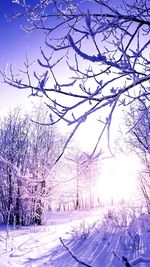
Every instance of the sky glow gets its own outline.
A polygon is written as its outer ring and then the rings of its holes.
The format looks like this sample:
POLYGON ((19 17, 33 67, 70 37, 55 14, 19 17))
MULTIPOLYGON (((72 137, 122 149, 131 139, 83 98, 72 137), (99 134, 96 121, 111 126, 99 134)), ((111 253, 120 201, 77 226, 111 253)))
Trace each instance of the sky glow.
POLYGON ((139 161, 135 155, 123 156, 119 156, 119 154, 116 158, 109 160, 109 159, 105 161, 103 166, 102 169, 102 174, 99 178, 99 194, 102 198, 105 201, 109 203, 113 202, 117 203, 121 201, 125 201, 127 202, 134 201, 136 200, 139 193, 138 188, 138 182, 137 180, 138 172, 140 169, 140 165, 139 161))

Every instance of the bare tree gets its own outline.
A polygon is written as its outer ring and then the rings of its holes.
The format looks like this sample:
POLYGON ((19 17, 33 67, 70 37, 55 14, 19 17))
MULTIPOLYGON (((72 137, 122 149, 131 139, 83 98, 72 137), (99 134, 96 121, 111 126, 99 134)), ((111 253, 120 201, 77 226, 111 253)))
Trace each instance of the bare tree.
MULTIPOLYGON (((50 198, 53 185, 51 176, 53 163, 59 155, 60 137, 55 128, 51 126, 46 127, 36 123, 31 122, 28 115, 22 115, 20 108, 16 108, 14 111, 9 113, 5 118, 1 119, 0 124, 0 175, 1 179, 0 188, 1 195, 0 200, 0 206, 1 220, 5 223, 7 222, 9 216, 9 224, 27 224, 36 223, 41 224, 43 215, 47 206, 48 199, 50 198)), ((38 107, 32 117, 36 120, 42 118, 46 124, 46 114, 42 108, 38 107)))
POLYGON ((150 166, 149 162, 150 158, 150 117, 149 109, 146 105, 148 100, 144 100, 146 101, 140 99, 138 102, 136 101, 131 105, 128 111, 129 112, 125 112, 124 117, 124 125, 128 134, 129 135, 123 135, 122 133, 122 143, 118 140, 118 146, 120 142, 120 148, 121 150, 121 145, 124 151, 126 150, 133 153, 137 154, 140 160, 141 165, 141 169, 137 175, 139 179, 139 181, 140 189, 144 198, 148 213, 150 213, 150 188, 149 184, 150 178, 150 166), (122 144, 126 144, 126 148, 124 145, 122 144))
POLYGON ((80 149, 79 148, 71 147, 70 151, 68 148, 68 153, 66 157, 67 161, 68 161, 68 165, 71 164, 71 169, 75 171, 74 174, 75 174, 73 178, 73 194, 72 194, 74 198, 74 209, 76 210, 83 209, 90 209, 96 207, 100 204, 99 201, 99 195, 97 191, 98 186, 99 172, 100 166, 100 162, 101 161, 96 158, 91 159, 90 155, 89 154, 84 152, 80 149))
MULTIPOLYGON (((7 117, 6 117, 0 121, 0 144, 1 156, 3 157, 12 164, 13 164, 19 169, 21 174, 25 173, 26 165, 26 160, 28 156, 28 132, 29 122, 26 116, 24 119, 20 117, 21 112, 21 108, 16 108, 14 111, 9 113, 7 117)), ((1 177, 1 201, 0 199, 1 205, 1 209, 3 216, 3 220, 5 223, 8 219, 7 217, 9 213, 9 223, 11 224, 15 223, 18 224, 22 223, 23 216, 23 212, 21 198, 21 193, 20 189, 21 183, 14 175, 9 165, 5 165, 2 161, 0 165, 1 177)))
MULTIPOLYGON (((30 133, 29 132, 30 140, 29 154, 28 165, 28 169, 32 176, 33 183, 31 181, 30 187, 31 193, 30 198, 27 199, 30 201, 30 210, 31 214, 30 215, 31 223, 35 223, 42 224, 42 214, 47 205, 45 200, 51 193, 53 185, 52 184, 51 169, 55 161, 59 154, 60 139, 61 139, 60 135, 57 133, 56 126, 52 127, 51 125, 43 126, 47 121, 47 112, 43 107, 39 106, 35 108, 32 117, 34 121, 31 126, 30 133), (42 182, 38 184, 33 182, 35 181, 40 178, 42 182), (39 122, 42 121, 42 124, 39 122)), ((50 202, 49 205, 50 207, 50 202)))
POLYGON ((18 12, 10 19, 18 19, 27 18, 27 23, 24 27, 26 31, 42 31, 45 36, 45 44, 49 51, 47 54, 44 48, 41 48, 41 57, 37 60, 41 70, 39 73, 35 70, 32 75, 33 66, 27 59, 25 63, 25 69, 21 71, 20 76, 16 76, 11 67, 10 70, 10 76, 8 72, 3 72, 4 81, 14 87, 21 89, 31 89, 31 96, 39 96, 44 95, 46 98, 46 103, 51 112, 50 119, 50 123, 53 124, 61 120, 65 121, 69 125, 74 127, 63 149, 62 154, 68 143, 80 126, 90 117, 94 114, 102 126, 99 137, 91 154, 91 157, 98 152, 100 148, 100 141, 103 134, 107 129, 108 143, 110 138, 110 126, 113 118, 113 114, 119 112, 119 107, 124 108, 132 103, 135 99, 140 100, 146 99, 146 110, 149 106, 149 84, 150 76, 149 72, 150 64, 149 56, 150 34, 150 4, 148 0, 143 0, 121 1, 118 6, 112 1, 105 1, 98 0, 77 2, 73 0, 60 1, 50 0, 42 0, 34 6, 29 6, 26 1, 13 1, 20 5, 24 12, 18 12), (60 76, 60 70, 65 73, 65 79, 60 76), (33 75, 34 79, 30 79, 33 75))

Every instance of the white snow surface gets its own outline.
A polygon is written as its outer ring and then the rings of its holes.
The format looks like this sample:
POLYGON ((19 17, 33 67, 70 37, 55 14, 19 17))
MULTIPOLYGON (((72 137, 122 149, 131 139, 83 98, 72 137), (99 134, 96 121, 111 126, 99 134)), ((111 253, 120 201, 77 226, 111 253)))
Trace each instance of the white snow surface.
MULTIPOLYGON (((142 215, 132 221, 127 228, 121 223, 116 222, 115 219, 110 216, 103 218, 104 210, 100 209, 95 210, 80 212, 82 211, 51 213, 50 212, 47 220, 47 224, 43 226, 37 226, 21 227, 17 229, 9 229, 9 232, 4 226, 0 228, 0 267, 17 267, 21 266, 28 267, 79 267, 85 266, 78 262, 72 257, 71 253, 77 257, 77 259, 92 267, 118 267, 125 266, 122 261, 113 254, 113 250, 119 257, 124 256, 131 262, 139 257, 150 258, 150 215, 142 215), (60 237, 69 250, 66 249, 61 242, 60 237)), ((139 267, 150 267, 150 261, 146 262, 140 262, 135 265, 139 267)))

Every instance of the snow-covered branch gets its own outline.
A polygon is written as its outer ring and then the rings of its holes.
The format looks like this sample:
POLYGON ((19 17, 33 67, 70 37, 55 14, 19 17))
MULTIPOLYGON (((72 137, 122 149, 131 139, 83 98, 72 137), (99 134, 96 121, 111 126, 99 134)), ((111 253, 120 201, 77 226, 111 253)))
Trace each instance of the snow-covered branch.
MULTIPOLYGON (((30 176, 26 176, 22 175, 19 173, 19 169, 17 167, 7 160, 5 160, 0 154, 0 162, 1 162, 5 165, 10 168, 13 173, 13 174, 16 178, 18 180, 22 182, 23 184, 27 182, 33 182, 33 180, 30 176)), ((42 182, 41 178, 40 180, 36 179, 38 180, 34 180, 34 182, 40 183, 42 182)))
POLYGON ((77 256, 73 254, 73 253, 70 249, 64 242, 62 239, 63 238, 59 238, 61 243, 62 243, 63 246, 68 252, 75 261, 84 266, 88 267, 92 267, 92 266, 79 259, 78 258, 77 256))
MULTIPOLYGON (((3 72, 4 82, 21 90, 31 89, 31 96, 38 97, 45 97, 45 102, 51 113, 50 118, 50 124, 54 124, 62 120, 69 126, 74 124, 74 127, 64 147, 64 150, 83 121, 87 121, 94 114, 96 119, 107 125, 102 128, 99 138, 101 137, 104 129, 106 130, 108 139, 111 137, 110 130, 111 119, 115 113, 120 109, 125 109, 135 101, 145 101, 147 107, 150 100, 149 81, 150 61, 148 56, 150 41, 150 4, 148 0, 135 1, 133 0, 129 3, 122 0, 119 5, 95 0, 92 3, 88 0, 78 5, 75 1, 53 1, 41 1, 36 6, 30 7, 25 3, 20 2, 21 6, 25 8, 25 12, 21 14, 17 13, 14 17, 22 18, 26 17, 28 21, 28 31, 37 30, 41 31, 45 34, 45 46, 49 51, 46 56, 45 48, 40 48, 42 59, 37 56, 37 67, 39 71, 31 64, 26 60, 25 68, 16 76, 12 68, 3 72), (88 2, 88 11, 85 7, 88 2), (102 118, 99 120, 99 111, 102 118)), ((101 149, 98 144, 100 139, 95 143, 97 144, 93 150, 96 154, 96 150, 101 149)))
POLYGON ((131 260, 129 261, 125 256, 119 257, 117 253, 113 251, 114 256, 119 260, 123 262, 123 264, 127 267, 131 267, 135 266, 140 263, 148 263, 150 262, 150 258, 146 258, 142 256, 135 258, 137 259, 131 260))
MULTIPOLYGON (((4 164, 5 165, 10 168, 13 174, 18 181, 22 182, 22 184, 28 183, 33 185, 34 184, 41 183, 45 182, 45 176, 43 181, 43 177, 39 174, 38 176, 40 177, 36 177, 34 180, 34 171, 32 176, 31 174, 28 175, 22 175, 20 174, 20 170, 13 164, 7 160, 5 160, 0 154, 0 162, 4 164)), ((54 166, 55 165, 52 165, 50 170, 50 168, 48 168, 49 174, 51 170, 52 172, 52 170, 54 166)))
POLYGON ((133 265, 134 266, 140 263, 150 263, 150 258, 146 258, 141 256, 142 257, 139 257, 129 262, 133 265))

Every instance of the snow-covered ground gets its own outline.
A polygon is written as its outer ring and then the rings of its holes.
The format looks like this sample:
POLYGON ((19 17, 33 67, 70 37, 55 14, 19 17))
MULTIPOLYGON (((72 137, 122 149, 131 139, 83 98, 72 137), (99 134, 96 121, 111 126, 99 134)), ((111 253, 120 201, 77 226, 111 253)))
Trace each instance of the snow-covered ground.
MULTIPOLYGON (((115 217, 108 213, 104 221, 103 217, 104 211, 100 210, 93 210, 95 211, 79 212, 51 213, 47 219, 47 225, 41 226, 24 227, 7 231, 7 229, 1 227, 0 234, 0 267, 17 267, 21 266, 28 267, 77 267, 81 266, 102 267, 120 267, 126 265, 117 257, 126 256, 129 261, 131 261, 140 256, 150 258, 150 215, 143 215, 138 218, 133 220, 127 228, 124 224, 125 220, 123 218, 118 220, 118 216, 115 217)), ((141 262, 135 266, 146 267, 150 267, 150 262, 144 263, 141 262)), ((132 261, 134 267, 136 262, 132 261)))

